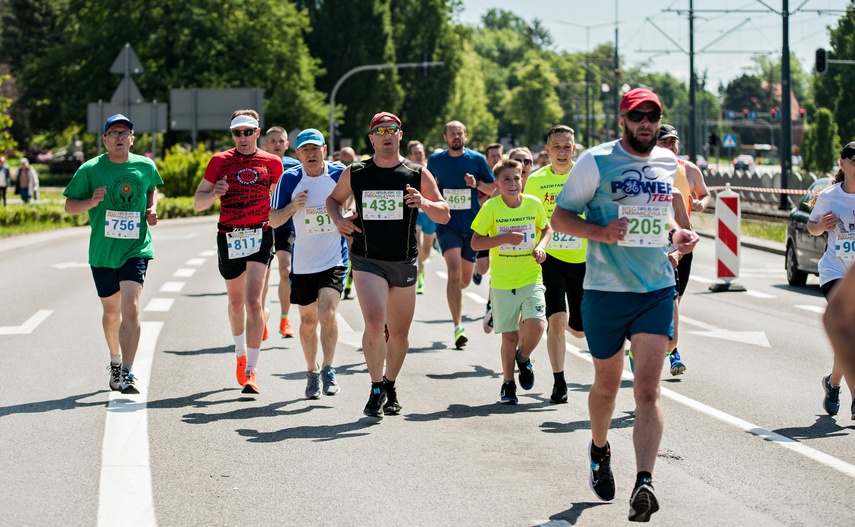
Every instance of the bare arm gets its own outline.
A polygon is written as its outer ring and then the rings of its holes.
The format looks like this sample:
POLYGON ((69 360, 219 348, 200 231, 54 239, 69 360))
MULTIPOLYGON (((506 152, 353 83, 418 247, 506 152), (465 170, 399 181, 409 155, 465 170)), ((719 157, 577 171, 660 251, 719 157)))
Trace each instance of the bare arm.
POLYGON ((156 225, 158 220, 156 208, 158 197, 158 192, 156 188, 151 191, 147 193, 147 202, 145 214, 146 220, 149 226, 156 225))
POLYGON ((673 198, 672 203, 674 211, 674 223, 678 226, 685 229, 693 230, 693 226, 691 222, 690 218, 686 209, 686 203, 681 193, 677 188, 673 188, 673 198))
POLYGON ((819 236, 826 232, 835 228, 837 224, 837 216, 831 212, 827 212, 819 222, 811 221, 809 220, 807 224, 807 228, 811 235, 815 236, 819 236))
POLYGON ((341 235, 346 236, 352 236, 353 232, 363 232, 353 223, 353 219, 357 217, 356 213, 346 218, 343 217, 342 210, 353 198, 353 193, 351 187, 351 170, 348 166, 343 172, 331 194, 327 197, 326 202, 327 213, 341 235))
POLYGON ((300 193, 289 203, 285 207, 278 209, 272 209, 269 218, 269 222, 272 227, 277 228, 284 224, 300 209, 304 207, 307 201, 308 188, 300 193))
POLYGON ((419 208, 425 212, 431 220, 436 223, 445 224, 450 220, 450 211, 448 203, 441 197, 434 176, 424 167, 421 173, 421 196, 419 208))
POLYGON ((692 211, 697 212, 701 212, 707 208, 711 200, 711 197, 705 183, 701 170, 694 163, 686 163, 686 175, 689 182, 693 197, 692 202, 692 211))
POLYGON ((95 189, 91 198, 87 199, 83 199, 67 198, 65 204, 65 211, 69 214, 81 214, 93 208, 103 201, 106 194, 106 187, 100 187, 95 189))
POLYGON ((194 195, 194 206, 197 211, 205 210, 211 207, 218 197, 222 197, 228 190, 228 185, 224 177, 214 184, 203 178, 200 182, 194 195))
POLYGON ((551 220, 551 226, 554 231, 561 232, 575 236, 605 243, 614 243, 623 239, 627 231, 629 221, 625 218, 618 218, 614 219, 604 226, 593 223, 580 217, 576 214, 559 206, 555 207, 551 220))

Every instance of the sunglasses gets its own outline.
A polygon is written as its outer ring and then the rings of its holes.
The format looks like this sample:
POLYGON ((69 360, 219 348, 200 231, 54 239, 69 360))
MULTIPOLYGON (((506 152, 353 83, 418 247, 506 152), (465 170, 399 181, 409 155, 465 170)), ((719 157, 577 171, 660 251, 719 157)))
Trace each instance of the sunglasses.
POLYGON ((394 134, 401 130, 397 125, 391 125, 389 126, 380 126, 376 127, 369 132, 372 134, 377 135, 381 135, 394 134))
POLYGON ((533 164, 533 161, 530 159, 511 159, 513 160, 523 164, 524 165, 528 166, 533 164))
POLYGON ((658 122, 661 118, 663 112, 657 111, 653 111, 645 112, 634 110, 632 110, 625 113, 623 116, 631 122, 637 123, 641 122, 646 117, 649 122, 653 123, 658 122))
POLYGON ((112 138, 126 138, 130 137, 133 133, 132 131, 126 131, 110 131, 105 134, 106 135, 112 138))
POLYGON ((234 137, 242 137, 240 136, 249 137, 251 136, 259 129, 255 128, 250 128, 252 129, 238 130, 234 129, 230 131, 234 137))

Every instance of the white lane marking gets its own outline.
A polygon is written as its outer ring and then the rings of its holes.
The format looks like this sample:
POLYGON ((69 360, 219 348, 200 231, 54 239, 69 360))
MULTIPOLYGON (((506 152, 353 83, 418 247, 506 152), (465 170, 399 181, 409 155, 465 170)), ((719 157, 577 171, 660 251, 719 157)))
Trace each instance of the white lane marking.
POLYGON ((151 312, 168 312, 171 308, 175 300, 171 298, 152 298, 149 302, 144 309, 144 311, 151 312))
POLYGON ((482 305, 486 305, 488 300, 484 298, 476 293, 472 292, 465 292, 465 295, 476 302, 477 303, 482 305))
MULTIPOLYGON (((718 420, 788 449, 851 477, 855 479, 855 466, 837 458, 816 450, 801 443, 716 409, 661 386, 660 391, 661 395, 692 409, 708 415, 718 420)), ((592 357, 576 346, 566 343, 566 350, 573 355, 588 362, 593 363, 592 357)), ((628 371, 624 371, 621 376, 625 380, 633 380, 634 376, 628 371)))
POLYGON ((197 269, 187 268, 178 268, 173 275, 175 277, 182 277, 187 278, 192 277, 195 273, 197 269))
POLYGON ((706 331, 688 331, 693 334, 754 345, 764 347, 771 347, 764 331, 733 331, 719 328, 692 318, 681 315, 680 322, 703 328, 706 331))
POLYGON ((212 257, 217 255, 217 251, 215 250, 206 250, 199 253, 199 256, 204 257, 212 257))
POLYGON ((206 258, 191 258, 185 262, 185 265, 192 266, 199 266, 203 265, 206 261, 206 258))
POLYGON ((689 281, 695 281, 704 284, 710 284, 718 282, 717 280, 710 279, 703 277, 695 275, 690 275, 689 281))
POLYGON ((71 268, 80 268, 89 267, 89 263, 79 262, 62 262, 64 263, 53 264, 52 267, 58 269, 63 270, 71 268))
POLYGON ((142 322, 139 345, 133 370, 138 379, 136 385, 141 393, 137 395, 125 395, 111 390, 107 410, 102 452, 99 495, 98 526, 129 525, 152 527, 157 525, 152 493, 147 415, 147 399, 150 373, 156 343, 164 322, 142 322))
POLYGON ((341 313, 336 313, 336 318, 339 330, 339 332, 354 332, 353 328, 350 326, 341 313))
POLYGON ((39 310, 26 321, 22 324, 18 326, 0 326, 0 335, 25 335, 30 334, 49 316, 53 313, 53 310, 39 310))
POLYGON ((810 305, 795 305, 794 307, 815 313, 822 314, 826 313, 825 312, 825 307, 810 305))
POLYGON ((773 295, 752 290, 747 290, 743 293, 749 296, 760 299, 765 299, 778 298, 774 295, 773 295))
POLYGON ((446 272, 442 271, 438 271, 437 270, 436 275, 440 277, 441 279, 446 280, 448 279, 448 276, 446 272))
POLYGON ((159 292, 172 293, 177 293, 181 291, 186 284, 186 282, 171 281, 167 281, 160 288, 159 292))

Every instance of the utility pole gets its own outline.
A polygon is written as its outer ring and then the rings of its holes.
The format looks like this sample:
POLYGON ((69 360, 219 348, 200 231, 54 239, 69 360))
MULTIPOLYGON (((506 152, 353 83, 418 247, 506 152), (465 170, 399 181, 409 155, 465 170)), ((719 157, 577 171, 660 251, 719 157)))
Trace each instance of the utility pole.
MULTIPOLYGON (((788 0, 782 0, 783 46, 782 52, 781 101, 781 144, 780 153, 781 175, 781 189, 788 189, 788 181, 792 166, 792 145, 791 78, 789 40, 789 17, 788 0)), ((781 192, 779 210, 790 210, 789 195, 781 192)))
POLYGON ((692 163, 696 162, 697 158, 696 121, 696 79, 694 61, 694 21, 693 0, 689 0, 689 55, 690 67, 689 90, 688 113, 688 133, 687 138, 689 159, 692 163))
POLYGON ((615 0, 615 39, 614 62, 614 72, 615 76, 614 93, 614 127, 615 139, 619 138, 621 133, 619 123, 619 107, 621 95, 620 92, 620 71, 619 64, 618 41, 618 0, 615 0))

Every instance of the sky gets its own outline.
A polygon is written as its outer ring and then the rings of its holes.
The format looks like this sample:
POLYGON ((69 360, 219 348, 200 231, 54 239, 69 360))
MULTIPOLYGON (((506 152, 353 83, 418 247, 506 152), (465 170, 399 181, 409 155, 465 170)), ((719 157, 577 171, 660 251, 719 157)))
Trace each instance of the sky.
MULTIPOLYGON (((601 43, 615 41, 615 23, 617 19, 619 55, 629 66, 642 66, 645 71, 669 73, 687 82, 689 74, 689 32, 688 9, 690 0, 601 0, 593 3, 589 0, 463 0, 464 10, 459 16, 461 23, 478 24, 482 15, 492 7, 510 11, 530 22, 537 17, 554 38, 554 51, 583 52, 601 43)), ((706 72, 708 90, 716 94, 718 86, 751 71, 753 56, 764 55, 776 60, 780 59, 783 47, 782 0, 694 0, 695 22, 695 69, 699 79, 706 72)), ((849 2, 845 0, 789 0, 789 46, 805 70, 812 71, 816 48, 829 48, 828 26, 835 27, 849 2)))

